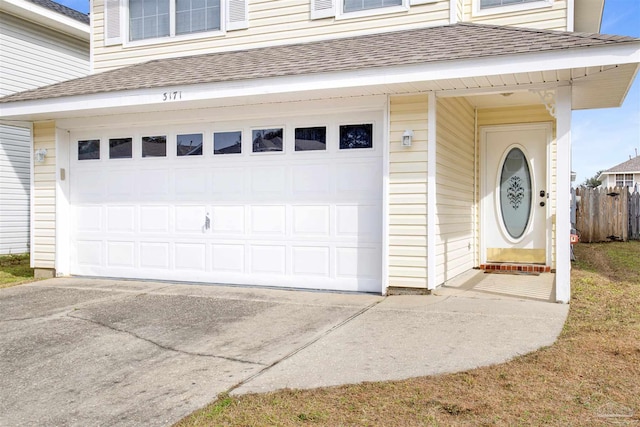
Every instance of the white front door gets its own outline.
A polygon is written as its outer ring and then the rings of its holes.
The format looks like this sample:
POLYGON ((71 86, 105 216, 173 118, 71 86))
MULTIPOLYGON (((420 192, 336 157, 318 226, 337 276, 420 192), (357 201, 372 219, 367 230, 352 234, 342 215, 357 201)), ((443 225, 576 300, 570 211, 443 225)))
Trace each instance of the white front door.
POLYGON ((551 126, 547 123, 531 125, 509 125, 481 128, 483 182, 482 187, 482 263, 526 263, 549 264, 548 231, 549 193, 547 170, 547 148, 550 140, 551 126))

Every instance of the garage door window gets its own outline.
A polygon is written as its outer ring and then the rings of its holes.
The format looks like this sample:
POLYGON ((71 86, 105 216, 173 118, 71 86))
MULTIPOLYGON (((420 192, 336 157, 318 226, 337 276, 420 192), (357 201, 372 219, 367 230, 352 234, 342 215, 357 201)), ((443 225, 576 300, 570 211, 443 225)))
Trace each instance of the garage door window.
POLYGON ((233 131, 231 132, 220 132, 214 133, 213 137, 214 143, 214 155, 223 154, 237 154, 241 153, 241 149, 242 131, 233 131))
POLYGON ((142 137, 142 157, 166 157, 166 136, 165 135, 161 136, 146 136, 142 137))
POLYGON ((100 139, 93 139, 91 140, 84 140, 78 141, 78 160, 100 159, 100 139))
POLYGON ((132 158, 132 138, 113 138, 109 140, 109 159, 115 159, 132 158))
POLYGON ((295 151, 309 151, 326 150, 326 127, 308 127, 304 128, 295 128, 295 151))
POLYGON ((203 136, 200 132, 196 134, 183 134, 177 135, 177 156, 185 156, 202 155, 203 136))
POLYGON ((252 131, 252 139, 253 151, 254 153, 263 152, 283 152, 283 128, 271 128, 269 129, 256 129, 252 131))
POLYGON ((373 124, 359 124, 357 125, 344 125, 340 126, 340 149, 349 149, 372 148, 373 136, 373 124))

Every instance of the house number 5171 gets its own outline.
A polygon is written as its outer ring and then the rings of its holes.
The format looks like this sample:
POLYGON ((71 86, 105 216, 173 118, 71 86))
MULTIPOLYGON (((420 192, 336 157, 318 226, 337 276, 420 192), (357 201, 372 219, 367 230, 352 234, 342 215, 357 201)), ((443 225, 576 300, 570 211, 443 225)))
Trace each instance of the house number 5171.
POLYGON ((180 100, 181 98, 181 91, 174 91, 172 92, 165 92, 161 95, 163 95, 163 101, 167 101, 180 100))

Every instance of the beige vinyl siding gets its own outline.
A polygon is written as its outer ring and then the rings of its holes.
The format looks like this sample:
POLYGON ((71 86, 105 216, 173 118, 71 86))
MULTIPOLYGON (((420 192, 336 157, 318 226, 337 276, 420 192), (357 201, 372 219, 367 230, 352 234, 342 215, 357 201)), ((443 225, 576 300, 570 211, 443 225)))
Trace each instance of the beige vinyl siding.
POLYGON ((35 122, 33 129, 34 149, 46 148, 47 154, 44 163, 34 163, 34 186, 33 191, 34 203, 33 207, 34 227, 32 258, 35 268, 51 269, 55 268, 55 202, 56 180, 55 176, 56 166, 55 132, 55 121, 35 122))
POLYGON ((427 288, 427 147, 428 95, 390 97, 390 101, 389 168, 389 286, 395 287, 427 288), (401 147, 402 133, 409 128, 414 132, 412 147, 401 147))
POLYGON ((534 9, 528 9, 514 12, 500 13, 497 7, 496 12, 480 16, 474 16, 473 11, 474 5, 477 0, 462 0, 464 3, 464 21, 477 23, 534 28, 537 29, 543 29, 565 31, 567 30, 567 0, 554 0, 552 5, 534 9))
POLYGON ((30 174, 30 156, 31 132, 30 128, 0 125, 0 254, 6 254, 25 253, 29 251, 29 213, 30 201, 29 196, 30 174))
POLYGON ((5 13, 0 13, 0 44, 2 48, 0 52, 0 76, 0 97, 5 95, 83 76, 89 74, 89 43, 29 22, 5 13))
POLYGON ((475 160, 474 145, 474 108, 463 98, 438 99, 437 106, 436 159, 436 256, 437 274, 436 281, 438 285, 474 267, 474 228, 476 223, 474 203, 474 164, 475 160))
POLYGON ((104 0, 96 0, 93 4, 92 16, 94 24, 93 34, 94 48, 94 70, 98 72, 155 59, 261 47, 281 44, 298 43, 331 38, 352 36, 364 34, 448 24, 450 15, 448 0, 444 0, 434 3, 412 6, 408 12, 401 12, 357 18, 337 20, 333 18, 310 20, 310 0, 249 0, 249 28, 244 30, 229 31, 224 35, 178 41, 167 38, 166 42, 125 47, 122 45, 104 46, 104 0))
MULTIPOLYGON (((532 123, 549 122, 553 122, 552 135, 552 139, 550 149, 550 179, 548 191, 550 195, 551 212, 552 220, 552 248, 555 248, 555 221, 556 205, 557 147, 556 138, 555 119, 551 116, 543 105, 532 105, 530 106, 507 107, 488 109, 479 109, 477 113, 478 115, 478 129, 483 126, 506 124, 532 123)), ((555 250, 552 253, 552 263, 551 267, 555 269, 555 250)))

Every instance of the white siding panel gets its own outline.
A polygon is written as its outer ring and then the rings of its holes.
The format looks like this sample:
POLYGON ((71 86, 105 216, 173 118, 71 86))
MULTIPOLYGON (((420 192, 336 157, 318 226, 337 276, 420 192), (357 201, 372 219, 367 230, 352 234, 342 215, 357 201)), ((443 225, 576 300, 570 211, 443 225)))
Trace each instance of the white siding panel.
POLYGON ((436 164, 436 222, 437 238, 436 242, 437 270, 437 284, 439 285, 461 273, 474 267, 474 229, 476 221, 474 203, 474 109, 464 98, 447 98, 438 100, 437 109, 436 164))
POLYGON ((225 34, 180 41, 171 40, 158 43, 143 43, 132 46, 123 41, 124 45, 104 46, 104 0, 96 0, 93 4, 92 17, 94 24, 93 34, 94 48, 94 70, 98 72, 155 59, 261 47, 295 42, 299 43, 338 37, 344 37, 428 26, 445 25, 449 24, 449 0, 439 0, 432 3, 411 7, 408 12, 400 12, 348 19, 311 19, 311 0, 285 0, 275 2, 271 0, 249 0, 248 14, 249 28, 238 31, 230 31, 225 34))
POLYGON ((29 252, 29 206, 30 202, 29 193, 30 155, 31 131, 27 128, 0 125, 0 254, 19 253, 29 252))
POLYGON ((389 204, 389 283, 390 287, 427 288, 427 232, 426 228, 427 198, 427 138, 428 116, 428 97, 425 95, 392 97, 390 101, 390 109, 389 204), (399 142, 406 128, 413 130, 414 135, 411 147, 402 147, 399 142))
POLYGON ((0 95, 4 95, 70 79, 83 76, 89 74, 89 48, 88 43, 20 19, 11 15, 0 13, 0 42, 2 46, 0 66, 0 95))
POLYGON ((34 247, 32 251, 32 261, 35 268, 55 269, 55 189, 56 185, 55 174, 50 172, 56 165, 55 146, 55 122, 35 122, 33 130, 34 149, 46 148, 48 152, 44 163, 34 163, 34 186, 33 190, 34 204, 32 213, 36 219, 34 226, 34 247))

